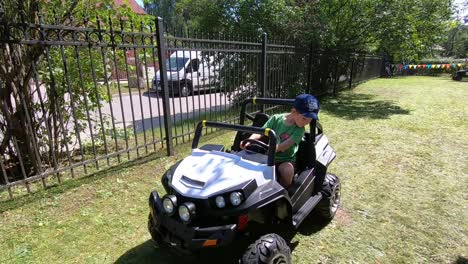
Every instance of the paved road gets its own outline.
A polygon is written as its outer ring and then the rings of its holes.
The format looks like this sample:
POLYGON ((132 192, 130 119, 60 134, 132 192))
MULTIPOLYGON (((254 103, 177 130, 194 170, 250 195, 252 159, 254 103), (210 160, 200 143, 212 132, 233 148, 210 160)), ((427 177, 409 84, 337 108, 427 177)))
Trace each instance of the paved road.
MULTIPOLYGON (((91 132, 95 140, 100 137, 97 134, 102 133, 100 113, 102 114, 105 130, 112 129, 112 117, 114 117, 115 127, 120 130, 124 127, 131 128, 135 127, 134 132, 138 133, 143 131, 162 126, 164 121, 163 119, 164 115, 162 99, 157 97, 155 93, 141 92, 135 91, 131 94, 114 95, 110 103, 104 103, 101 108, 90 111, 91 121, 91 127, 86 120, 86 128, 80 132, 80 138, 83 143, 91 141, 91 132)), ((201 114, 229 109, 231 104, 229 99, 222 93, 203 93, 197 94, 186 97, 181 97, 169 98, 171 111, 171 118, 172 122, 184 119, 196 118, 201 114)), ((73 139, 68 148, 73 149, 80 147, 75 142, 77 136, 73 117, 64 125, 73 139)), ((44 86, 40 90, 43 101, 48 101, 44 86)), ((42 116, 42 112, 39 111, 35 113, 38 119, 42 116)), ((35 93, 33 100, 40 101, 36 93, 35 93)), ((68 96, 64 100, 69 101, 68 96)))
MULTIPOLYGON (((150 129, 152 126, 156 128, 162 124, 164 115, 162 98, 158 98, 155 93, 142 92, 141 95, 137 92, 130 94, 120 95, 114 95, 111 104, 106 103, 101 109, 103 114, 110 117, 112 110, 116 126, 120 128, 124 127, 135 126, 137 132, 150 129)), ((204 113, 204 111, 218 111, 228 109, 230 102, 228 98, 223 93, 215 93, 205 94, 201 93, 185 97, 181 97, 169 98, 170 103, 172 120, 177 120, 192 118, 204 113)), ((95 114, 99 114, 97 110, 95 114)))

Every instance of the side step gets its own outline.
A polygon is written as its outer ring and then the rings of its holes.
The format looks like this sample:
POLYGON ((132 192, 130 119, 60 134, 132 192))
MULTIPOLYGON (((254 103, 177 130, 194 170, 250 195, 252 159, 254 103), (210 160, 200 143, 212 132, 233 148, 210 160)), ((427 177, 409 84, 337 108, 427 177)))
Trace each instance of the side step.
POLYGON ((292 222, 293 226, 297 229, 302 222, 311 212, 320 201, 321 201, 322 197, 322 193, 320 191, 319 193, 315 195, 310 197, 304 205, 293 215, 292 222))

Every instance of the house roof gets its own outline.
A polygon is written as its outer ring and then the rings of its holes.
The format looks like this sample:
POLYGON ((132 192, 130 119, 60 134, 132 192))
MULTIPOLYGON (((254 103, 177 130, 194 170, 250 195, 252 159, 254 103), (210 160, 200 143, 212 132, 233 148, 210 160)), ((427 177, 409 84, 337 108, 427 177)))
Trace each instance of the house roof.
POLYGON ((129 5, 130 8, 134 13, 139 14, 143 14, 141 15, 147 14, 143 8, 139 5, 138 4, 135 0, 114 0, 114 2, 116 6, 129 5))

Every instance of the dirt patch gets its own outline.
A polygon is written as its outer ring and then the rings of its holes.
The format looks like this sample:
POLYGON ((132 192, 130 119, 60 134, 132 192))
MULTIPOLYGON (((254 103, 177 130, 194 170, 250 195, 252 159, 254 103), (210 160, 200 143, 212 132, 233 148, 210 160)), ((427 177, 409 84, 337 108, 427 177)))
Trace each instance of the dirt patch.
POLYGON ((352 224, 353 221, 351 215, 346 209, 342 208, 338 208, 338 209, 334 218, 337 223, 344 225, 348 225, 352 224))

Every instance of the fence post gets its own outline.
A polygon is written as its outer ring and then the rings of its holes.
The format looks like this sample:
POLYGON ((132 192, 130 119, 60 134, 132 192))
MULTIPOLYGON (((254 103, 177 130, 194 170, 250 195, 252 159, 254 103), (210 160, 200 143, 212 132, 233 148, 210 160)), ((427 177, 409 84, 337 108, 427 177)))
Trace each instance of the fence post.
POLYGON ((3 6, 3 1, 0 1, 0 22, 3 22, 4 11, 3 6))
POLYGON ((351 91, 352 87, 353 71, 354 71, 355 55, 354 53, 352 54, 351 65, 350 77, 349 82, 349 88, 351 91))
POLYGON ((338 73, 339 60, 339 56, 337 52, 336 55, 334 58, 335 60, 334 59, 335 64, 333 78, 333 95, 336 96, 337 94, 337 83, 339 78, 338 73))
POLYGON ((166 60, 166 56, 167 52, 166 45, 164 37, 164 31, 163 20, 160 16, 157 19, 156 37, 157 39, 157 49, 159 65, 160 77, 160 83, 162 87, 163 93, 163 101, 162 99, 163 106, 165 134, 166 136, 167 155, 170 156, 174 154, 173 146, 172 133, 172 124, 170 119, 171 115, 170 111, 169 94, 167 75, 166 60))
POLYGON ((312 47, 312 43, 310 44, 309 55, 308 64, 307 81, 307 93, 310 94, 311 90, 311 85, 312 79, 311 81, 312 69, 312 53, 313 49, 312 47))
MULTIPOLYGON (((268 42, 267 37, 267 33, 263 33, 262 45, 261 64, 261 77, 260 81, 261 91, 261 97, 265 97, 266 96, 267 76, 267 44, 268 42)), ((262 112, 264 112, 265 105, 264 107, 264 105, 261 106, 262 112)))

